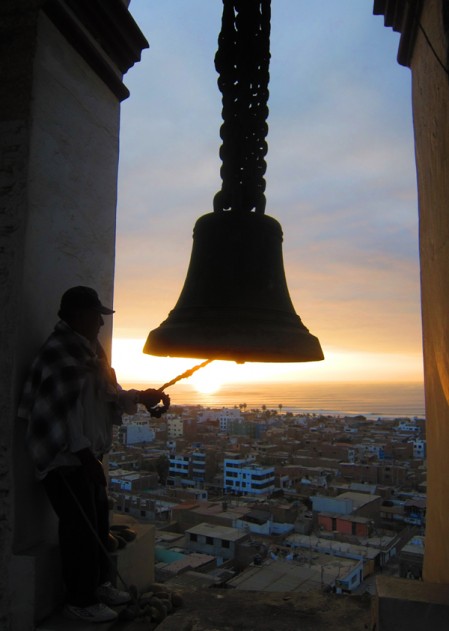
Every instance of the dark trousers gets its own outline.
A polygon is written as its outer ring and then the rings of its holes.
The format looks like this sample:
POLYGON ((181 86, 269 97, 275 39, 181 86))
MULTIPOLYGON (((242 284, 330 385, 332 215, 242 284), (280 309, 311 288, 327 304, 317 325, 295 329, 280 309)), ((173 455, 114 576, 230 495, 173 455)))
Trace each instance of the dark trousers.
POLYGON ((93 482, 86 477, 82 467, 66 468, 61 467, 52 471, 44 478, 43 483, 51 504, 59 519, 59 542, 62 562, 63 578, 65 583, 68 603, 77 606, 87 606, 98 602, 95 593, 98 586, 110 578, 110 562, 87 522, 87 519, 106 548, 109 529, 109 509, 106 488, 93 482))

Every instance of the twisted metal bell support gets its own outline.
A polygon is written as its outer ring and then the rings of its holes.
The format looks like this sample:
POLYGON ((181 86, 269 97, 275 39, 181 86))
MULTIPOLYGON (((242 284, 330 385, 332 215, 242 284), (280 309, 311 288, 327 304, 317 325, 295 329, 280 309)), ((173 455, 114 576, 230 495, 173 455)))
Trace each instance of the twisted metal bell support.
POLYGON ((149 334, 144 351, 152 355, 220 359, 241 362, 301 362, 322 360, 323 354, 318 339, 310 334, 295 311, 287 289, 282 256, 282 232, 280 224, 271 217, 254 213, 239 214, 229 212, 205 214, 196 222, 191 260, 183 289, 176 305, 164 322, 149 334))
POLYGON ((304 362, 324 359, 318 339, 309 332, 295 311, 287 288, 282 256, 282 232, 280 224, 273 218, 265 215, 265 179, 267 144, 265 138, 267 134, 269 64, 270 0, 224 0, 222 26, 215 63, 219 76, 218 84, 223 96, 222 124, 220 132, 223 143, 220 149, 222 186, 214 200, 214 212, 200 217, 195 226, 191 259, 183 290, 175 307, 164 322, 149 334, 143 352, 153 355, 264 362, 304 362))

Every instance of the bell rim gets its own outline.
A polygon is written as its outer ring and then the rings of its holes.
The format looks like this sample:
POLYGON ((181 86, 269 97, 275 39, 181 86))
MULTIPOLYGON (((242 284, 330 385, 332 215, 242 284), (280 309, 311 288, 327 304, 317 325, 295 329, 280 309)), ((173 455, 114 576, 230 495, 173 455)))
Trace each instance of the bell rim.
POLYGON ((274 330, 269 326, 242 325, 220 328, 218 335, 216 323, 206 326, 198 321, 189 325, 162 325, 149 333, 143 352, 152 355, 170 357, 183 357, 213 359, 242 362, 297 362, 320 361, 325 359, 319 340, 304 327, 285 326, 274 330))

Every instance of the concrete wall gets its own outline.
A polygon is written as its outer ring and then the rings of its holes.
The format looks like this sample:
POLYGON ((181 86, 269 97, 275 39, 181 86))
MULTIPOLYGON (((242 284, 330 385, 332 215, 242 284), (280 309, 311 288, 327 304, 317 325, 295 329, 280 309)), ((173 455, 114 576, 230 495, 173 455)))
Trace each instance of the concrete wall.
MULTIPOLYGON (((56 324, 60 295, 71 285, 83 284, 96 287, 105 303, 112 304, 115 242, 116 183, 118 162, 119 102, 77 54, 42 13, 38 20, 38 37, 34 62, 28 174, 26 224, 21 275, 17 279, 20 290, 20 307, 16 325, 20 333, 20 342, 16 348, 16 383, 19 388, 26 367, 37 349, 56 324)), ((43 536, 37 525, 30 533, 25 516, 30 509, 19 500, 15 528, 15 545, 19 550, 33 544, 43 536)), ((18 431, 15 462, 19 464, 15 483, 21 485, 23 465, 26 460, 20 428, 16 426, 18 431)), ((105 317, 104 340, 109 346, 113 319, 105 317)))
MULTIPOLYGON (((42 551, 55 545, 56 533, 54 516, 39 485, 35 482, 31 465, 24 444, 25 426, 15 420, 14 411, 26 369, 37 349, 51 331, 56 321, 60 295, 71 285, 82 284, 96 287, 106 304, 112 303, 115 239, 116 184, 118 160, 119 101, 68 44, 47 17, 41 13, 36 16, 36 39, 31 72, 31 107, 28 114, 23 142, 27 147, 23 165, 26 178, 20 215, 22 233, 19 246, 21 255, 10 281, 10 293, 14 295, 17 311, 8 324, 14 345, 10 350, 12 407, 2 421, 11 428, 13 439, 12 459, 14 504, 12 535, 14 555, 11 560, 10 588, 18 587, 10 594, 14 625, 24 618, 23 591, 23 557, 27 557, 27 575, 35 578, 27 582, 29 611, 35 610, 37 617, 45 615, 53 603, 36 596, 36 583, 50 582, 55 566, 42 551)), ((104 329, 105 346, 110 346, 112 323, 110 318, 104 329)))
MULTIPOLYGON (((428 497, 424 579, 429 582, 449 584, 449 511, 448 507, 449 489, 449 254, 449 81, 447 73, 443 70, 422 33, 418 33, 411 64, 414 125, 419 200, 422 301, 428 460, 428 497)), ((420 21, 440 59, 447 64, 447 41, 444 31, 442 0, 425 0, 420 21)))
MULTIPOLYGON (((112 0, 107 8, 95 0, 90 1, 89 11, 109 11, 120 18, 114 22, 114 30, 100 20, 103 40, 111 42, 110 51, 118 38, 132 50, 124 62, 117 49, 109 59, 80 21, 58 20, 65 5, 37 0, 2 0, 0 7, 0 40, 2 44, 2 63, 0 69, 0 361, 0 605, 0 628, 5 631, 29 631, 35 622, 52 611, 61 595, 61 587, 55 518, 42 490, 35 480, 24 442, 25 427, 16 418, 17 405, 26 371, 32 358, 56 323, 60 297, 64 290, 77 283, 95 286, 106 304, 113 303, 116 195, 118 161, 120 100, 129 94, 121 82, 122 73, 140 58, 140 52, 147 43, 125 8, 127 3, 112 0), (93 68, 100 55, 101 78, 93 68)), ((109 352, 112 327, 111 319, 103 329, 103 342, 109 352)))

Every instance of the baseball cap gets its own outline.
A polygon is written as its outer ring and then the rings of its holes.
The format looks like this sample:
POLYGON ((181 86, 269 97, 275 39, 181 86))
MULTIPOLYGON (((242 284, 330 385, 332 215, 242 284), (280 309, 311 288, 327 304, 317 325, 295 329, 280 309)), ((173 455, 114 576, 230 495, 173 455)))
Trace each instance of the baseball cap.
POLYGON ((103 305, 100 300, 96 291, 90 287, 82 286, 76 286, 67 290, 62 296, 60 306, 60 313, 65 314, 72 313, 79 310, 88 309, 94 310, 105 315, 110 315, 114 313, 114 310, 103 305))

